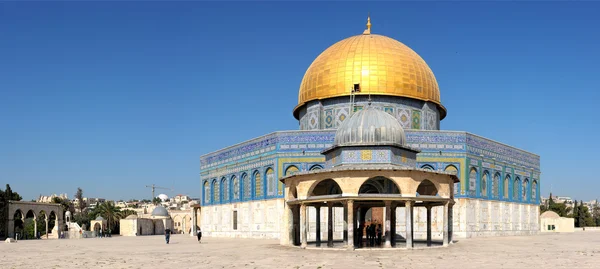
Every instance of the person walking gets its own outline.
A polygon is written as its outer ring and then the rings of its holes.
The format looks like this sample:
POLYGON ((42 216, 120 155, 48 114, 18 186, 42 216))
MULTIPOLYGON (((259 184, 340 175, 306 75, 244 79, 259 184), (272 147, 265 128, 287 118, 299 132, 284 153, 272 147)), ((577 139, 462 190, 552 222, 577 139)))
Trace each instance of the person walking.
POLYGON ((166 230, 165 228, 165 236, 166 244, 169 244, 170 238, 171 230, 167 228, 166 230))
POLYGON ((202 232, 200 228, 199 228, 197 232, 197 237, 198 243, 201 243, 202 232))

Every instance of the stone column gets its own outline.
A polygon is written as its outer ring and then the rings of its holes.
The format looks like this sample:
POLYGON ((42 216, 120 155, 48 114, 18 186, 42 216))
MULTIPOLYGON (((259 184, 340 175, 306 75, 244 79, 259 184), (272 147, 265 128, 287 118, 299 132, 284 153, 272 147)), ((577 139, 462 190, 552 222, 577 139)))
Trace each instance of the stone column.
POLYGON ((405 202, 406 214, 406 248, 408 249, 412 249, 413 247, 413 207, 414 201, 407 201, 405 202))
POLYGON ((319 247, 321 246, 321 225, 320 227, 321 221, 320 215, 321 211, 320 207, 322 206, 318 205, 316 207, 315 205, 316 213, 316 246, 319 247))
MULTIPOLYGON (((453 244, 452 239, 453 241, 453 207, 454 203, 453 202, 449 204, 448 213, 448 217, 449 221, 448 226, 448 238, 449 244, 453 244)), ((538 209, 540 208, 538 207, 537 207, 538 209)))
POLYGON ((348 224, 347 233, 348 240, 347 241, 347 248, 353 250, 355 245, 354 227, 356 222, 354 219, 354 205, 353 200, 348 200, 346 204, 346 208, 348 224))
POLYGON ((37 219, 34 215, 33 222, 34 220, 34 238, 38 239, 37 238, 37 219))
POLYGON ((294 243, 294 231, 293 227, 294 219, 293 221, 294 216, 292 206, 288 205, 284 200, 284 208, 283 223, 281 235, 280 240, 280 244, 285 245, 293 245, 294 243))
POLYGON ((328 239, 327 246, 329 247, 333 247, 333 204, 332 202, 328 202, 327 204, 328 208, 328 239))
POLYGON ((391 235, 391 245, 394 247, 396 244, 396 234, 397 216, 397 211, 396 213, 397 208, 394 204, 391 208, 392 209, 391 224, 391 229, 390 227, 391 235))
POLYGON ((49 219, 47 215, 45 218, 45 229, 46 233, 45 236, 46 234, 46 239, 48 239, 48 231, 49 233, 48 228, 49 225, 48 224, 49 219))
MULTIPOLYGON (((347 245, 348 243, 348 221, 349 223, 348 214, 348 207, 346 206, 346 202, 344 202, 343 205, 343 217, 344 221, 343 226, 344 231, 343 232, 343 245, 347 245)), ((351 219, 350 221, 352 221, 351 219)))
POLYGON ((14 237, 14 221, 13 216, 10 215, 10 211, 7 223, 8 227, 7 228, 7 233, 8 231, 7 237, 15 238, 14 237))
POLYGON ((386 248, 390 248, 391 246, 391 220, 392 216, 391 201, 385 201, 385 222, 384 226, 385 242, 384 247, 386 248))
POLYGON ((300 213, 301 239, 301 247, 306 248, 307 246, 307 211, 306 206, 305 204, 301 204, 300 209, 300 213))
POLYGON ((432 207, 429 205, 426 206, 427 224, 427 246, 431 246, 431 235, 432 229, 431 224, 432 226, 431 219, 431 211, 432 207))
POLYGON ((197 221, 196 216, 197 212, 195 207, 192 207, 192 232, 191 236, 196 236, 197 234, 197 221))
POLYGON ((449 213, 449 202, 445 202, 444 204, 443 219, 443 246, 447 246, 448 244, 448 235, 449 213))

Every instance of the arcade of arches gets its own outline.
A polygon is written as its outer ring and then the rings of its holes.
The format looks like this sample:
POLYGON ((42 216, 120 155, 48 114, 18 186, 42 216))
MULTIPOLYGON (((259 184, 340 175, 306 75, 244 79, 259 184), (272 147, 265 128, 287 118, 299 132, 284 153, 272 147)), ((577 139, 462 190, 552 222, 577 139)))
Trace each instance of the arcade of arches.
POLYGON ((57 204, 31 202, 17 201, 9 201, 8 212, 7 226, 6 236, 13 238, 19 233, 19 238, 24 238, 24 225, 27 220, 32 220, 34 229, 33 234, 34 237, 38 235, 38 222, 44 222, 44 228, 39 232, 47 238, 51 236, 57 238, 58 234, 53 234, 52 231, 62 231, 63 217, 63 211, 61 206, 57 204))
POLYGON ((447 246, 452 236, 452 213, 454 185, 459 179, 454 175, 446 172, 421 169, 371 169, 367 168, 359 170, 338 168, 292 174, 281 179, 286 185, 285 197, 286 205, 285 224, 282 232, 281 243, 285 245, 295 245, 305 247, 312 245, 320 247, 323 240, 328 247, 341 247, 351 249, 375 245, 365 239, 365 227, 369 225, 367 214, 371 215, 372 219, 380 219, 382 237, 380 247, 399 247, 414 248, 413 231, 414 208, 425 207, 427 212, 427 233, 426 246, 432 246, 431 227, 431 207, 443 207, 443 236, 442 245, 447 246), (343 207, 343 239, 334 239, 333 209, 343 207), (316 239, 309 243, 307 231, 308 221, 307 212, 310 207, 316 208, 316 239), (406 229, 404 238, 396 232, 397 222, 405 222, 406 229), (326 208, 327 216, 327 227, 321 227, 321 208, 326 208), (404 208, 406 213, 404 219, 396 219, 396 208, 404 208), (327 239, 321 240, 321 229, 327 230, 327 239))

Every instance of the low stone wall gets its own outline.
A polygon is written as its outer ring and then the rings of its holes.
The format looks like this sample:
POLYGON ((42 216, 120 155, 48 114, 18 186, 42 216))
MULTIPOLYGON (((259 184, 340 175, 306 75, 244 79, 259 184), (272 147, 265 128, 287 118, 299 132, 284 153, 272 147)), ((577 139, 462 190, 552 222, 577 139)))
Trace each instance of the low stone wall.
POLYGON ((600 227, 587 227, 583 228, 575 228, 575 232, 581 232, 596 231, 596 232, 600 231, 600 227))
POLYGON ((214 237, 258 238, 278 239, 280 236, 280 229, 282 216, 284 208, 284 203, 283 199, 269 199, 271 200, 254 201, 202 207, 201 216, 201 227, 203 236, 214 237), (234 217, 237 218, 237 222, 234 226, 234 217))

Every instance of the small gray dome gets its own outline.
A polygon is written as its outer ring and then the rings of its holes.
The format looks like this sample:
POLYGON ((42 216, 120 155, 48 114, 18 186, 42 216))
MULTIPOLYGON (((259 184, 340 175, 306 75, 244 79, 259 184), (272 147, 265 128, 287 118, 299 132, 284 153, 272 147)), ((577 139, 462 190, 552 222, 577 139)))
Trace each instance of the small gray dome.
POLYGON ((94 220, 101 221, 106 220, 101 216, 99 216, 94 220))
POLYGON ((168 211, 165 208, 161 206, 157 206, 152 212, 151 215, 157 217, 168 217, 169 215, 168 211))
POLYGON ((342 122, 335 135, 334 144, 336 146, 369 145, 388 144, 404 145, 405 141, 405 136, 404 131, 399 121, 391 115, 386 112, 376 109, 372 106, 368 106, 364 109, 356 112, 342 122))

